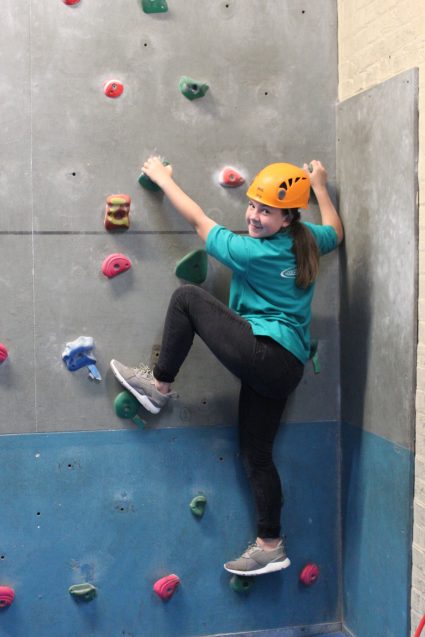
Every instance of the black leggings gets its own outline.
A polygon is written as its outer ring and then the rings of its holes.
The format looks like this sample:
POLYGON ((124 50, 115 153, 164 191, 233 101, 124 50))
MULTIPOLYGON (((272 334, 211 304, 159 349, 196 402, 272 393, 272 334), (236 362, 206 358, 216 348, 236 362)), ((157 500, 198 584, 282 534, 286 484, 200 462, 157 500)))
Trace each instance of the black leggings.
POLYGON ((254 336, 249 323, 203 289, 192 285, 186 285, 177 289, 171 298, 166 317, 163 338, 158 362, 153 371, 157 381, 173 382, 192 345, 195 333, 200 337, 224 366, 241 380, 239 403, 239 437, 241 457, 254 495, 257 514, 257 536, 264 538, 277 538, 280 534, 280 517, 283 500, 280 478, 273 460, 273 445, 288 395, 295 389, 302 377, 304 366, 295 356, 269 337, 254 336))

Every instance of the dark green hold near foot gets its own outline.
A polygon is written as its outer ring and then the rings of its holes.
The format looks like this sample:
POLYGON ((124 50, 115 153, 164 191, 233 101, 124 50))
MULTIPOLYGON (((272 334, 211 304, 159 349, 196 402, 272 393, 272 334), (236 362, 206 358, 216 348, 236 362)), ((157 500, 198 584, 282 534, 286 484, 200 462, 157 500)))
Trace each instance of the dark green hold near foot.
POLYGON ((82 583, 84 584, 79 584, 71 586, 68 590, 71 595, 75 597, 84 601, 89 601, 93 600, 96 596, 97 590, 92 584, 88 583, 82 583))
POLYGON ((248 593, 251 589, 253 585, 253 577, 233 575, 230 580, 229 584, 232 590, 238 593, 248 593))
POLYGON ((206 497, 202 495, 199 495, 192 499, 192 500, 189 505, 191 510, 194 515, 200 518, 204 515, 207 500, 206 497))
POLYGON ((142 0, 142 8, 145 13, 162 13, 168 11, 168 6, 166 0, 142 0))
MULTIPOLYGON (((146 189, 151 191, 153 192, 157 192, 161 191, 161 188, 154 182, 143 172, 142 172, 138 180, 139 184, 146 189)), ((165 166, 169 165, 170 162, 166 161, 162 161, 163 165, 165 166)))
POLYGON ((192 252, 185 256, 177 263, 175 271, 176 276, 192 283, 199 284, 204 282, 207 276, 208 268, 208 258, 205 250, 200 249, 192 252))
POLYGON ((118 394, 114 402, 114 406, 116 415, 121 418, 127 419, 131 419, 134 423, 142 428, 145 426, 145 422, 137 415, 140 405, 136 398, 126 390, 118 394))
POLYGON ((193 100, 204 97, 209 88, 208 84, 197 81, 187 76, 181 76, 179 83, 179 88, 181 92, 188 100, 193 100))

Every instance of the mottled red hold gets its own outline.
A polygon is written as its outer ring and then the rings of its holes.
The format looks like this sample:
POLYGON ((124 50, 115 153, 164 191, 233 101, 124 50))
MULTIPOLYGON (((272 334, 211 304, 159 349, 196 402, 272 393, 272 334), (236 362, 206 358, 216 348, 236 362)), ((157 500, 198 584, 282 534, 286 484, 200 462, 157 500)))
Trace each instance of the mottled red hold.
POLYGON ((0 608, 4 608, 10 606, 12 603, 14 599, 15 595, 15 593, 13 589, 7 586, 0 586, 0 608))
POLYGON ((171 598, 176 590, 179 584, 180 584, 180 580, 178 576, 174 574, 171 574, 162 578, 155 583, 153 589, 158 596, 165 601, 171 598))
POLYGON ((236 170, 230 167, 225 167, 221 172, 219 178, 220 183, 223 187, 234 188, 241 186, 245 181, 244 177, 236 170))
POLYGON ((74 5, 79 4, 80 0, 63 0, 63 2, 67 5, 74 5))
POLYGON ((104 83, 104 92, 107 97, 111 98, 115 98, 119 97, 123 93, 124 87, 122 83, 117 80, 111 80, 104 83))
POLYGON ((315 583, 319 576, 319 567, 315 564, 311 563, 306 565, 303 569, 300 574, 300 580, 305 586, 309 586, 315 583))
POLYGON ((9 356, 8 351, 5 345, 1 343, 0 344, 0 364, 4 362, 8 357, 9 356))

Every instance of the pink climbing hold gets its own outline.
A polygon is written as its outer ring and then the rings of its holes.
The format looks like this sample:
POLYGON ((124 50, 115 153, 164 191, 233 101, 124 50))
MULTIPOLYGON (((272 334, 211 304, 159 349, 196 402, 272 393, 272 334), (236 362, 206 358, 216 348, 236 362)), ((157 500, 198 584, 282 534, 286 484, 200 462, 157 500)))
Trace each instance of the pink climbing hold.
POLYGON ((319 569, 317 565, 313 563, 309 563, 301 571, 299 579, 305 586, 309 586, 315 583, 319 576, 319 569))
POLYGON ((14 599, 15 595, 15 593, 13 589, 7 586, 0 586, 0 608, 2 608, 7 607, 11 605, 14 599))
POLYGON ((104 83, 104 92, 107 97, 112 98, 116 98, 120 96, 123 92, 124 88, 123 84, 117 80, 111 80, 104 83))
POLYGON ((1 343, 0 344, 0 364, 4 362, 8 357, 8 351, 5 345, 1 343))
POLYGON ((132 263, 131 263, 130 259, 123 254, 119 253, 115 253, 108 256, 103 262, 102 267, 102 271, 105 276, 109 278, 112 278, 125 271, 131 268, 132 263))
POLYGON ((235 188, 241 186, 245 181, 244 177, 236 170, 229 167, 225 167, 221 172, 219 177, 219 181, 222 186, 230 188, 235 188))
POLYGON ((170 599, 173 595, 177 588, 180 583, 180 580, 178 576, 173 573, 158 580, 154 585, 153 590, 161 599, 166 600, 170 599))

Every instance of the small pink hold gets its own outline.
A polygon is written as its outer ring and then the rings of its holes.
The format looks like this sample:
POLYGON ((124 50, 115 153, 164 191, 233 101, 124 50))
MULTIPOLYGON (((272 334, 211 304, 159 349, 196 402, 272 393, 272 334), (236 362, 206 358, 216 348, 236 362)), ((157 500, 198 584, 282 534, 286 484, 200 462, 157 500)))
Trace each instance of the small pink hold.
POLYGON ((160 579, 154 584, 153 589, 154 591, 161 599, 166 600, 170 599, 172 597, 181 581, 178 576, 174 574, 171 574, 160 579))
POLYGON ((4 608, 10 606, 12 603, 14 599, 15 595, 15 593, 13 589, 7 586, 0 586, 0 608, 4 608))
POLYGON ((319 569, 317 565, 313 563, 309 563, 301 571, 299 579, 305 586, 309 586, 315 583, 319 576, 319 569))
POLYGON ((124 88, 123 84, 117 80, 111 80, 104 83, 104 92, 107 97, 112 98, 116 98, 122 95, 124 88))
POLYGON ((8 357, 9 356, 8 351, 5 345, 1 343, 0 344, 0 364, 4 362, 8 357))
POLYGON ((103 262, 102 267, 102 271, 105 276, 109 278, 112 278, 125 271, 131 268, 132 264, 129 258, 123 254, 119 253, 115 253, 108 256, 103 262))
POLYGON ((220 183, 223 187, 234 188, 241 186, 245 181, 244 177, 236 170, 230 167, 225 167, 221 172, 219 178, 220 183))

